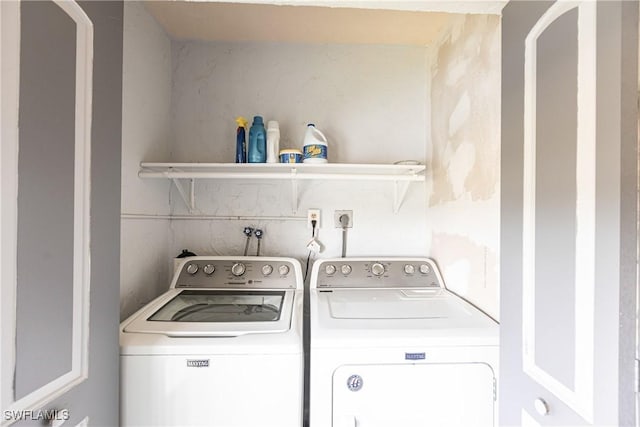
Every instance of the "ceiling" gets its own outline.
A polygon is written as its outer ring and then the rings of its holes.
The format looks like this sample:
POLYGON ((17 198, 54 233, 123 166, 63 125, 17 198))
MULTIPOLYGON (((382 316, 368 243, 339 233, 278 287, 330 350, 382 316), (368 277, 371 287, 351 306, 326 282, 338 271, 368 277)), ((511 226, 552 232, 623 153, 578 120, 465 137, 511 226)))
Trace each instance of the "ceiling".
POLYGON ((503 2, 493 1, 454 2, 404 1, 393 2, 353 1, 290 1, 286 4, 275 4, 265 1, 261 3, 232 3, 213 1, 145 1, 145 7, 172 38, 183 40, 220 41, 244 41, 315 43, 383 44, 426 46, 435 41, 443 29, 447 27, 455 13, 473 12, 499 13, 503 2), (401 10, 361 8, 355 6, 380 7, 384 6, 405 7, 401 10), (440 11, 428 11, 426 6, 440 11))

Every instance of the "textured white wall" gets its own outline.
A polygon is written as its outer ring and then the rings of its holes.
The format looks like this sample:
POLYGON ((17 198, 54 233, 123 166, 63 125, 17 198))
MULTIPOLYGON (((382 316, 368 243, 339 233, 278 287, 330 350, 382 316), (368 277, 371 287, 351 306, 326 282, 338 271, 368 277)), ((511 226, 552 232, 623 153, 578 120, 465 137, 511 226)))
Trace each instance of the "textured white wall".
MULTIPOLYGON (((428 126, 426 108, 428 74, 426 49, 413 47, 180 42, 173 41, 173 93, 171 119, 174 141, 172 161, 232 162, 235 154, 235 116, 243 115, 250 119, 256 114, 279 121, 281 130, 281 148, 301 148, 306 122, 314 122, 329 138, 329 161, 343 163, 391 163, 398 160, 413 159, 424 162, 428 126)), ((424 183, 413 184, 398 215, 392 213, 393 184, 374 182, 314 182, 299 182, 299 209, 297 215, 306 217, 307 208, 322 208, 322 217, 319 238, 327 249, 320 256, 340 256, 342 233, 334 228, 333 213, 337 208, 354 210, 354 227, 348 234, 348 255, 425 255, 424 183)), ((304 221, 288 220, 257 220, 172 221, 171 253, 188 248, 199 254, 241 254, 244 248, 244 225, 259 226, 265 230, 261 254, 293 256, 306 259, 306 244, 311 236, 304 221)), ((203 181, 196 186, 198 213, 208 215, 292 217, 290 184, 285 181, 203 181)), ((171 194, 173 214, 183 214, 187 211, 174 188, 171 194)), ((250 251, 255 252, 255 240, 250 251)))
POLYGON ((267 120, 279 120, 282 148, 301 148, 306 124, 312 122, 329 137, 329 161, 344 163, 390 163, 397 160, 424 158, 426 131, 426 98, 427 72, 426 49, 417 47, 285 44, 265 43, 178 42, 173 41, 173 86, 172 127, 174 134, 173 160, 181 161, 233 162, 235 150, 235 117, 242 114, 250 120, 253 115, 260 114, 267 120))
MULTIPOLYGON (((170 183, 160 180, 142 180, 137 177, 140 161, 164 161, 170 156, 170 140, 169 117, 171 93, 171 65, 170 42, 163 31, 139 2, 125 2, 124 7, 122 161, 122 214, 168 214, 170 210, 168 192, 170 183)), ((168 253, 169 231, 169 220, 152 220, 122 219, 121 224, 121 318, 128 316, 162 291, 166 289, 171 257, 168 253)))
MULTIPOLYGON (((197 214, 225 217, 252 217, 248 219, 178 220, 123 220, 121 312, 124 317, 166 289, 171 273, 171 259, 186 247, 199 254, 242 254, 245 241, 241 230, 247 225, 265 230, 261 254, 291 256, 306 260, 309 233, 304 220, 308 208, 323 209, 319 238, 326 249, 318 257, 340 256, 342 231, 333 227, 334 209, 354 210, 354 228, 348 234, 348 256, 427 255, 438 260, 448 285, 496 317, 498 312, 499 152, 500 34, 498 17, 462 17, 436 49, 394 46, 308 45, 299 44, 170 42, 140 4, 129 2, 125 3, 124 113, 123 130, 123 213, 188 214, 176 190, 163 180, 140 180, 137 175, 139 161, 232 162, 235 150, 235 117, 259 115, 281 122, 281 148, 301 147, 306 123, 312 121, 329 136, 329 161, 344 163, 390 163, 411 158, 428 164, 428 182, 412 184, 399 214, 392 213, 393 184, 372 182, 299 182, 298 213, 292 213, 291 184, 283 181, 197 181, 197 214)), ((249 254, 255 253, 257 243, 253 239, 249 254)))
MULTIPOLYGON (((244 216, 282 216, 282 219, 263 219, 196 221, 172 220, 172 241, 171 252, 177 254, 181 248, 188 248, 198 254, 241 255, 244 249, 245 239, 242 230, 247 225, 264 230, 265 234, 261 246, 261 255, 292 256, 304 260, 308 252, 305 247, 310 238, 311 231, 306 228, 306 209, 311 208, 321 208, 321 227, 317 236, 326 248, 318 257, 341 256, 342 230, 334 228, 334 210, 353 209, 354 227, 349 230, 347 238, 347 256, 426 255, 424 208, 424 184, 420 183, 411 188, 398 215, 392 212, 393 191, 391 183, 300 182, 299 220, 285 218, 291 216, 290 189, 288 182, 252 182, 239 183, 221 183, 205 186, 197 193, 205 196, 197 200, 205 214, 244 216)), ((253 239, 249 253, 255 255, 256 243, 253 239)))
POLYGON ((430 247, 430 254, 438 263, 448 286, 473 302, 497 319, 499 314, 500 153, 501 34, 500 18, 495 16, 466 15, 458 19, 447 36, 434 51, 432 66, 433 74, 430 91, 431 141, 428 167, 429 175, 427 197, 427 236, 430 247))

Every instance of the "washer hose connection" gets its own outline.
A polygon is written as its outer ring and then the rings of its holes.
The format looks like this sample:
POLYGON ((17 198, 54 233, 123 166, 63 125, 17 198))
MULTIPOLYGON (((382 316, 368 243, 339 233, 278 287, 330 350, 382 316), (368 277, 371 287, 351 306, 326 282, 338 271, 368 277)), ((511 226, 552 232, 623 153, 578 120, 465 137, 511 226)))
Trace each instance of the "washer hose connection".
POLYGON ((243 256, 247 256, 248 250, 249 245, 251 236, 253 233, 254 229, 250 227, 245 227, 243 231, 243 233, 246 237, 246 240, 244 252, 243 256))
POLYGON ((262 238, 264 233, 263 232, 261 229, 256 229, 254 233, 254 234, 257 239, 257 249, 256 256, 260 256, 260 252, 261 240, 262 238))

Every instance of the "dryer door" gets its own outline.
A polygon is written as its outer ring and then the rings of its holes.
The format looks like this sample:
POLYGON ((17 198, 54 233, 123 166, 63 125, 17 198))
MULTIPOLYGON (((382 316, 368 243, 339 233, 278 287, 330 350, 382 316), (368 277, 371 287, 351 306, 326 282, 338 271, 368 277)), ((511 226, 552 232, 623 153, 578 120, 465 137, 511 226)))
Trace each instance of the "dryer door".
POLYGON ((472 426, 493 426, 495 421, 495 404, 494 373, 490 366, 484 363, 452 363, 450 364, 348 365, 339 367, 333 374, 333 427, 376 427, 422 425, 467 427, 472 426))

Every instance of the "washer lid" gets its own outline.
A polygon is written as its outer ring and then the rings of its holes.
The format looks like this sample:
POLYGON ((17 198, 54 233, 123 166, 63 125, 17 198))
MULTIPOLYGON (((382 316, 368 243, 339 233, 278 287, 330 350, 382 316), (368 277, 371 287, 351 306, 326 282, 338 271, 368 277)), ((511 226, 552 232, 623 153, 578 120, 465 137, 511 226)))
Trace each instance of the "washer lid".
POLYGON ((473 312, 465 306, 454 302, 446 291, 438 289, 391 289, 361 290, 336 290, 326 294, 331 317, 335 319, 435 319, 472 316, 473 312))
POLYGON ((402 331, 406 333, 411 330, 440 334, 445 332, 453 334, 467 334, 474 330, 473 334, 486 332, 493 336, 497 331, 497 323, 475 307, 459 297, 444 289, 397 289, 346 289, 320 290, 312 296, 311 318, 316 327, 326 331, 379 331, 402 331))
POLYGON ((235 336, 253 333, 270 333, 287 331, 290 327, 294 291, 276 290, 186 289, 188 290, 175 289, 168 292, 141 312, 124 328, 124 332, 157 333, 172 336, 235 336))
POLYGON ((401 289, 361 290, 335 290, 327 295, 330 316, 335 319, 433 319, 465 316, 471 316, 471 311, 458 304, 451 304, 451 298, 440 289, 401 289))

